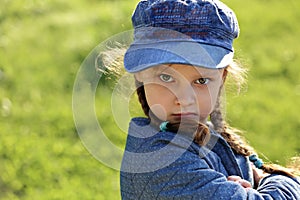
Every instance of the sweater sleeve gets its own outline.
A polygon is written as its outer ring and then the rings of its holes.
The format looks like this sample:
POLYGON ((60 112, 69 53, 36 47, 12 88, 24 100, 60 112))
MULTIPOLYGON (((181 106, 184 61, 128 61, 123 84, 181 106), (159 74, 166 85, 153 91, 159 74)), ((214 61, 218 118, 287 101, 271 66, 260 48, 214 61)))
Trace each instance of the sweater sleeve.
POLYGON ((272 174, 262 179, 257 189, 257 192, 262 195, 265 199, 274 199, 278 200, 291 199, 299 200, 300 198, 300 185, 299 180, 295 179, 297 178, 292 178, 280 175, 272 174))
MULTIPOLYGON (((281 200, 285 199, 294 200, 300 199, 300 186, 295 180, 283 176, 275 175, 266 177, 260 184, 257 190, 252 189, 247 190, 238 184, 227 180, 227 177, 223 174, 211 168, 204 158, 200 159, 196 154, 187 151, 178 159, 173 163, 168 166, 153 172, 131 174, 130 178, 128 178, 127 187, 131 187, 136 193, 133 199, 186 199, 217 200, 221 199, 226 200, 244 200, 261 200, 268 199, 281 200)), ((126 191, 123 191, 123 199, 131 199, 126 197, 126 191)))

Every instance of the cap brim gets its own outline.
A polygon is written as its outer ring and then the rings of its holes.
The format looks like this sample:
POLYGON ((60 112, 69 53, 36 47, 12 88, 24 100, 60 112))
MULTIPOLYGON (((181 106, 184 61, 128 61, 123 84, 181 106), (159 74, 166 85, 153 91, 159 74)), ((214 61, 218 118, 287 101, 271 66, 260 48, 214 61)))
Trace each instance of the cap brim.
POLYGON ((161 64, 184 64, 208 68, 213 69, 218 69, 223 68, 227 66, 232 62, 234 53, 233 51, 217 46, 195 42, 187 41, 167 41, 147 44, 132 44, 127 51, 124 57, 124 64, 125 68, 128 72, 133 73, 141 71, 153 66, 161 64))

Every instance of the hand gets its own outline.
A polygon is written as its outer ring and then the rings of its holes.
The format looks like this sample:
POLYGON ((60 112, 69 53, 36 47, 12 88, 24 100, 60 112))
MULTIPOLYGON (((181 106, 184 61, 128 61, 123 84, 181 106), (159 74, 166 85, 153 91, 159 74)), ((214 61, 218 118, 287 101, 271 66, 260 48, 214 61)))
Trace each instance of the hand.
POLYGON ((239 176, 230 176, 226 179, 229 181, 232 181, 237 183, 241 185, 243 188, 247 189, 252 188, 252 186, 250 182, 243 179, 239 176))
POLYGON ((270 174, 266 173, 262 170, 257 168, 252 164, 252 168, 254 180, 254 182, 255 187, 256 189, 261 179, 269 175, 270 174))

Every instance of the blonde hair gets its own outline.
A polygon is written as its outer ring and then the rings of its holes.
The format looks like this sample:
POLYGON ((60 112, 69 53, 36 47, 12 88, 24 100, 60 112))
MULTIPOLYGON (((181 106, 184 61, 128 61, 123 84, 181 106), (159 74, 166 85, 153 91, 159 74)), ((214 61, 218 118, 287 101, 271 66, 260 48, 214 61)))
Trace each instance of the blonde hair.
POLYGON ((115 47, 109 48, 108 46, 106 51, 101 51, 97 57, 96 66, 96 70, 105 75, 109 76, 120 77, 123 73, 124 75, 125 70, 123 66, 123 60, 127 49, 128 48, 118 43, 114 43, 115 47), (97 61, 100 60, 100 62, 97 61))

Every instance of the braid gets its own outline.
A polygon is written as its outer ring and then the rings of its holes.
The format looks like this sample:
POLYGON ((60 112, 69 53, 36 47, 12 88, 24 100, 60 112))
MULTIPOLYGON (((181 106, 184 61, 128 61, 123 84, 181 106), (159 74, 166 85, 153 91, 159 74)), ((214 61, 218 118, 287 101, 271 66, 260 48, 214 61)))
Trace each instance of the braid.
POLYGON ((221 87, 217 101, 215 107, 213 111, 210 116, 210 118, 215 130, 225 139, 234 151, 239 154, 246 156, 248 156, 254 153, 254 152, 253 148, 246 144, 240 136, 235 133, 241 132, 228 126, 224 120, 223 118, 221 106, 221 99, 222 89, 221 87))
POLYGON ((214 130, 215 130, 220 133, 223 132, 224 132, 225 123, 224 123, 222 111, 221 106, 221 99, 220 101, 221 91, 223 89, 220 89, 220 90, 215 107, 213 111, 210 115, 211 123, 213 124, 214 130))
POLYGON ((203 146, 207 144, 210 138, 210 131, 208 127, 204 124, 200 123, 197 121, 190 121, 186 122, 186 120, 184 123, 180 122, 174 123, 168 123, 168 125, 167 127, 169 131, 177 133, 183 133, 187 135, 194 133, 192 136, 194 142, 201 146, 203 146))
POLYGON ((273 164, 265 164, 260 168, 265 172, 271 174, 276 174, 292 177, 296 177, 296 172, 297 174, 296 170, 291 169, 287 168, 284 167, 279 165, 273 164))
MULTIPOLYGON (((246 143, 244 139, 240 137, 237 133, 241 133, 241 131, 234 129, 227 125, 223 118, 223 116, 221 110, 220 96, 221 92, 220 91, 214 111, 211 113, 210 118, 213 125, 214 126, 216 131, 224 138, 233 150, 234 151, 238 154, 245 156, 249 156, 255 154, 256 154, 253 148, 246 143)), ((261 168, 264 172, 271 174, 278 174, 287 176, 292 177, 296 177, 296 170, 289 169, 278 165, 272 164, 263 164, 261 168)))
POLYGON ((194 135, 194 141, 201 146, 207 144, 210 138, 210 132, 209 128, 205 125, 201 123, 199 123, 197 129, 197 130, 194 135))
POLYGON ((138 81, 139 80, 135 80, 135 82, 137 90, 138 99, 140 103, 144 113, 148 118, 149 116, 149 114, 150 108, 147 102, 145 92, 143 83, 138 81))

